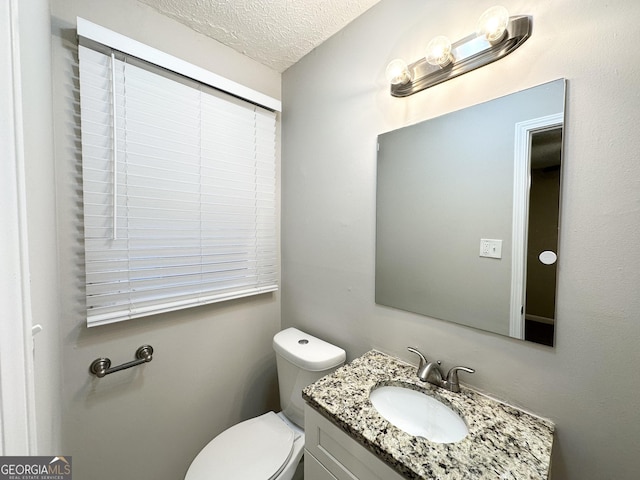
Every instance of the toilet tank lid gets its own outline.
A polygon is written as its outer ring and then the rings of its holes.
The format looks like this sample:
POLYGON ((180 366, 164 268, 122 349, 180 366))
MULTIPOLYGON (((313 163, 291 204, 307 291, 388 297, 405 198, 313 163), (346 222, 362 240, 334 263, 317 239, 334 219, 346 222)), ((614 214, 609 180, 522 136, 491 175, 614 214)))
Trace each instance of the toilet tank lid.
POLYGON ((273 339, 273 345, 275 352, 295 365, 303 369, 310 371, 320 371, 325 370, 339 366, 344 363, 346 357, 346 353, 343 349, 301 331, 295 328, 288 328, 276 334, 273 339))

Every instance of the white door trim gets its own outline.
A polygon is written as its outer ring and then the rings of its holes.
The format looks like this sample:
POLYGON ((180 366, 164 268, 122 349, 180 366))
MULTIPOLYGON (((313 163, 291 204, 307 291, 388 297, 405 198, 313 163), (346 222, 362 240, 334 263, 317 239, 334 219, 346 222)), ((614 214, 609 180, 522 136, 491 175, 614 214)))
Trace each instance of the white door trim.
POLYGON ((0 159, 1 163, 0 186, 0 252, 0 303, 2 307, 0 313, 0 455, 36 455, 35 395, 32 344, 28 251, 27 235, 21 100, 22 96, 19 54, 18 10, 19 0, 0 1, 0 159))
POLYGON ((527 252, 529 196, 531 181, 530 163, 531 145, 531 138, 534 133, 562 127, 564 119, 564 112, 516 123, 515 127, 514 148, 514 185, 513 200, 512 265, 510 313, 510 336, 515 338, 524 339, 524 322, 526 275, 526 260, 527 252))

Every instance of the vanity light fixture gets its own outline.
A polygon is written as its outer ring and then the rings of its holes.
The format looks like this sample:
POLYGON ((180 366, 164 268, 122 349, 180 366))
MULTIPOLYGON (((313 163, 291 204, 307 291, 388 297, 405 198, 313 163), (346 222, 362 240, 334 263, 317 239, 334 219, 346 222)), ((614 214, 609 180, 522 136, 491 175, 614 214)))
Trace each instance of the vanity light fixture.
POLYGON ((438 36, 432 39, 427 46, 425 56, 409 65, 402 59, 392 60, 387 67, 386 76, 391 85, 391 95, 397 97, 406 97, 502 58, 515 50, 532 35, 532 16, 510 16, 506 8, 501 6, 494 6, 485 11, 478 20, 476 32, 453 43, 446 36, 438 36))

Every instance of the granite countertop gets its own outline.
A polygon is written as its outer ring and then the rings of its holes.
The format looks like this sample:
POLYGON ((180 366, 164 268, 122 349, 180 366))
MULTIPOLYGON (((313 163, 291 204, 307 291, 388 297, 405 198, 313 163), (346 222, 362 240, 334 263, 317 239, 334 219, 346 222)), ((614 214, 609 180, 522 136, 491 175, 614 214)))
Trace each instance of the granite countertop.
POLYGON ((482 479, 503 480, 547 479, 549 471, 554 425, 550 422, 488 397, 470 388, 461 385, 461 392, 455 393, 421 382, 417 377, 415 367, 383 353, 373 350, 304 389, 303 397, 307 403, 384 461, 400 474, 409 479, 432 480, 482 479), (379 415, 369 400, 369 392, 380 385, 401 385, 428 393, 450 407, 464 418, 469 430, 468 436, 459 442, 450 444, 435 443, 421 437, 411 436, 392 425, 379 415))

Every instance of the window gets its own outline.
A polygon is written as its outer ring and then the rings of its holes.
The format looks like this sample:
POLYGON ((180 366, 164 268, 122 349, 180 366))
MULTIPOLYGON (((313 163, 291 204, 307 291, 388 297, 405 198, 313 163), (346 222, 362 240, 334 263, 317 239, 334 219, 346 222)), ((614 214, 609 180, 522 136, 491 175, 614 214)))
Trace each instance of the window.
POLYGON ((92 326, 277 290, 278 268, 275 191, 275 113, 199 82, 104 46, 84 42, 79 48, 80 73, 87 323, 92 326))

